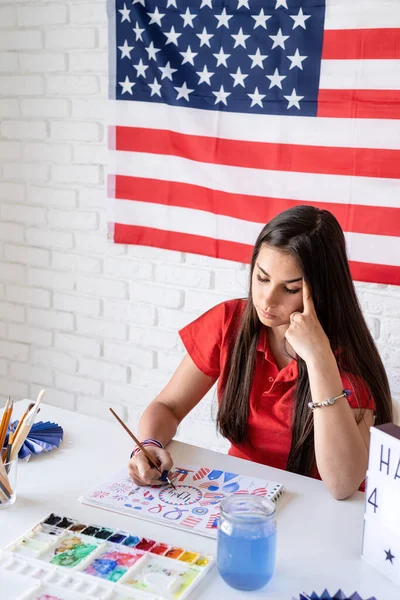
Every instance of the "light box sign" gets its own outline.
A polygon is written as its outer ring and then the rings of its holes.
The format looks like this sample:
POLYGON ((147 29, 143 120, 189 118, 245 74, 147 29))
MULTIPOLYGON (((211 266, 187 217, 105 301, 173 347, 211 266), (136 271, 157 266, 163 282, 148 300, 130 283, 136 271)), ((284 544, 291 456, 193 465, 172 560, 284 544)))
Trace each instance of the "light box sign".
POLYGON ((384 425, 371 428, 371 433, 367 479, 362 555, 365 560, 400 585, 400 427, 390 423, 384 425))

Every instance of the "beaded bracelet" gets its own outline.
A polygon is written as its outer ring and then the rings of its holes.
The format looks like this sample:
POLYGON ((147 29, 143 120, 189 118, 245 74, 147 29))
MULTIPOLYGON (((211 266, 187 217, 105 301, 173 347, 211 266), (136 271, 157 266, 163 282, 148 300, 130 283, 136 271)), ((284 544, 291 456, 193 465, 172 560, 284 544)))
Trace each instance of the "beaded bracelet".
POLYGON ((319 403, 313 403, 311 400, 308 404, 308 407, 313 410, 316 408, 319 408, 327 406, 332 405, 339 399, 343 397, 349 397, 351 393, 351 391, 347 389, 344 389, 341 394, 335 397, 329 397, 325 400, 319 403))
MULTIPOLYGON (((154 446, 159 448, 162 449, 164 448, 163 444, 159 441, 155 439, 151 438, 141 441, 141 445, 145 447, 148 446, 154 446)), ((140 447, 136 446, 135 447, 131 454, 131 458, 135 455, 140 451, 140 447)))

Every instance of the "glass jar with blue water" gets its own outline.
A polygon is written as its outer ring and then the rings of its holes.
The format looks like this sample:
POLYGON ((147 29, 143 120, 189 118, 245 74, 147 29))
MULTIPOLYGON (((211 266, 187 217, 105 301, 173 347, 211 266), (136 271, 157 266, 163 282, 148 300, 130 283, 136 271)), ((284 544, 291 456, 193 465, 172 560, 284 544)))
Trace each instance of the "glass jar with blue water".
POLYGON ((269 582, 274 572, 276 555, 276 533, 275 504, 266 498, 244 494, 230 496, 222 501, 220 507, 221 511, 218 529, 217 563, 219 574, 231 587, 242 590, 255 590, 261 588, 269 582))

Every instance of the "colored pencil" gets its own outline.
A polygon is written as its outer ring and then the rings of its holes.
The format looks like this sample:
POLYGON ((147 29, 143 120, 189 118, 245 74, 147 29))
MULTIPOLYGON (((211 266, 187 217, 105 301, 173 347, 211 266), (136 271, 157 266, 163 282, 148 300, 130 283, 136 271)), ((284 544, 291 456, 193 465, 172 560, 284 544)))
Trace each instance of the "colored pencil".
POLYGON ((11 417, 13 406, 13 401, 9 396, 5 405, 0 426, 0 452, 2 452, 3 447, 6 436, 7 431, 11 417))
MULTIPOLYGON (((115 412, 112 408, 109 408, 110 411, 134 441, 143 453, 151 466, 157 469, 161 475, 161 471, 155 460, 155 458, 150 454, 136 437, 122 420, 115 412)), ((167 476, 166 480, 175 490, 176 488, 175 486, 167 476)))

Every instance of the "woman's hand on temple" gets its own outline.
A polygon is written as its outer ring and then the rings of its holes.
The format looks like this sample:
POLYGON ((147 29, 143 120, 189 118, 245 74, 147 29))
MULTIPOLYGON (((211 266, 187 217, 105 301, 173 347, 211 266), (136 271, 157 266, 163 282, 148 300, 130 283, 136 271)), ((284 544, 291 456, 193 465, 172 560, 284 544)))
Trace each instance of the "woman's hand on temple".
POLYGON ((290 324, 285 334, 287 340, 298 356, 300 356, 306 363, 332 356, 332 352, 329 340, 322 327, 316 314, 314 305, 309 286, 303 278, 303 312, 293 312, 290 318, 290 324))
POLYGON ((160 471, 150 465, 145 455, 140 451, 131 458, 128 464, 129 475, 136 484, 140 486, 157 485, 165 485, 166 481, 160 479, 162 475, 165 471, 169 472, 173 466, 173 462, 170 454, 166 450, 151 446, 147 446, 146 450, 155 460, 155 461, 159 466, 160 471))

